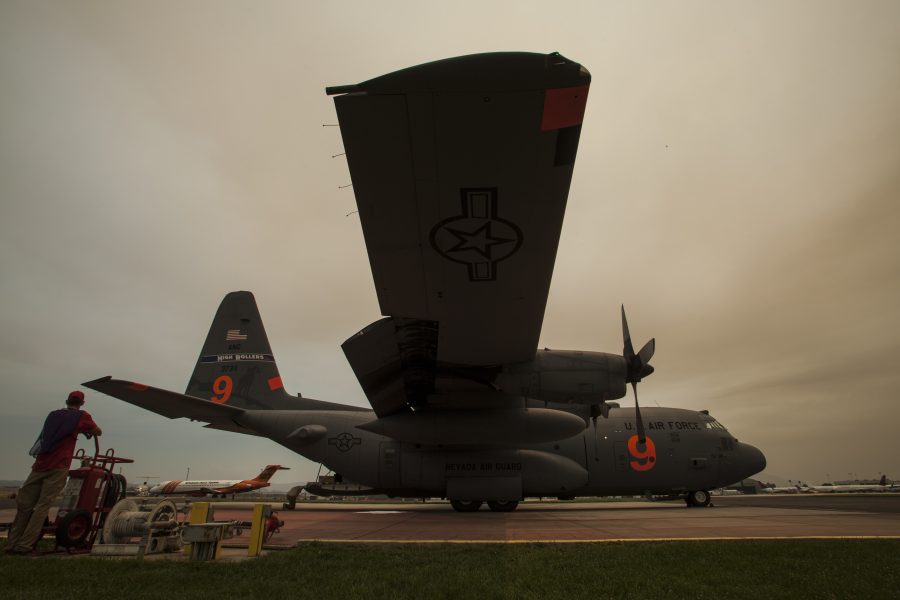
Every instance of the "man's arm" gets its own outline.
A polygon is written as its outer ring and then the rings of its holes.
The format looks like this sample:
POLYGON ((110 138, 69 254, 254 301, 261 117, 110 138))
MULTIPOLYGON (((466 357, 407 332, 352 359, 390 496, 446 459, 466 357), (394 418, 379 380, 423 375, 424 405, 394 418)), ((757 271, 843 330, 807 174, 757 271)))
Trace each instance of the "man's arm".
POLYGON ((78 425, 78 433, 85 433, 88 437, 93 436, 98 436, 102 435, 102 431, 92 418, 90 414, 83 410, 78 425))

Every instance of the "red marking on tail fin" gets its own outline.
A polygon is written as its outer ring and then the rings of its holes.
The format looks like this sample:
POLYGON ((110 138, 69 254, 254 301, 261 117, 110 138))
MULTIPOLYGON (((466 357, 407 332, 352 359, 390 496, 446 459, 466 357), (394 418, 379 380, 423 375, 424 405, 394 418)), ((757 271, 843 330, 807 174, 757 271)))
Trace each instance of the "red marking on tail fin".
POLYGON ((277 470, 283 469, 282 465, 267 465, 263 471, 255 478, 255 481, 268 481, 277 470))
POLYGON ((134 382, 131 383, 131 384, 127 386, 130 389, 137 391, 146 391, 149 387, 149 386, 142 384, 134 382))
POLYGON ((280 376, 276 376, 269 379, 268 383, 270 390, 275 391, 275 390, 283 388, 282 380, 280 376))
POLYGON ((582 123, 586 106, 589 86, 578 86, 576 87, 549 89, 545 91, 545 99, 541 127, 541 132, 575 126, 582 123))

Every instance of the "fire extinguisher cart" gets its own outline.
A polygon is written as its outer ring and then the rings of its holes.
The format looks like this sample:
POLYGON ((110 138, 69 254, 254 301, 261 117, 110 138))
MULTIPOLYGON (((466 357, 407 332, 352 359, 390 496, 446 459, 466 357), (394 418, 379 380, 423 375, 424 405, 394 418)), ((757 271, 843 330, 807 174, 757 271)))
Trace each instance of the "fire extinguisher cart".
POLYGON ((115 456, 115 451, 111 448, 101 454, 98 440, 94 436, 95 452, 92 457, 87 455, 83 449, 79 449, 74 457, 74 462, 81 465, 69 471, 67 482, 55 521, 44 528, 44 534, 55 534, 57 546, 65 548, 69 551, 89 551, 113 506, 125 496, 127 481, 121 474, 114 473, 114 468, 118 464, 135 462, 131 459, 115 456))

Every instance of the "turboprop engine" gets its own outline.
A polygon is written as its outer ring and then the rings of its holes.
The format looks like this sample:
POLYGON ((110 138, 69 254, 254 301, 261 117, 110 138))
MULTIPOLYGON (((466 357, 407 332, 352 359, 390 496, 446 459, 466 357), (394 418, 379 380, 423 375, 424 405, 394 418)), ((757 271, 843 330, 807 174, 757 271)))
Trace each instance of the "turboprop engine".
POLYGON ((564 402, 590 405, 592 419, 609 414, 606 401, 625 397, 627 384, 631 384, 634 392, 636 425, 640 443, 644 444, 645 436, 637 395, 637 383, 655 371, 649 362, 655 351, 655 339, 651 339, 636 354, 633 347, 624 309, 622 305, 623 354, 619 355, 595 352, 546 350, 538 351, 531 361, 505 366, 495 378, 494 385, 507 394, 518 395, 547 402, 564 402))
POLYGON ((548 402, 587 404, 596 404, 621 398, 626 395, 626 362, 624 356, 598 352, 555 350, 544 349, 537 352, 534 359, 528 362, 509 365, 497 376, 494 382, 503 392, 548 402))

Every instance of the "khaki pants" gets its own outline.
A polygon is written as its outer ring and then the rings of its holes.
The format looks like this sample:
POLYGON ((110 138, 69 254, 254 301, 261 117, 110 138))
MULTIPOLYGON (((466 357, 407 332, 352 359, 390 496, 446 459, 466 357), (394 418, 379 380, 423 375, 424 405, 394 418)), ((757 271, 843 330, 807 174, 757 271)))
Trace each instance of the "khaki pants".
POLYGON ((64 487, 67 479, 68 469, 63 468, 44 471, 32 471, 19 491, 16 498, 17 512, 9 532, 7 550, 30 550, 35 546, 40 537, 44 522, 51 506, 60 492, 64 487))

